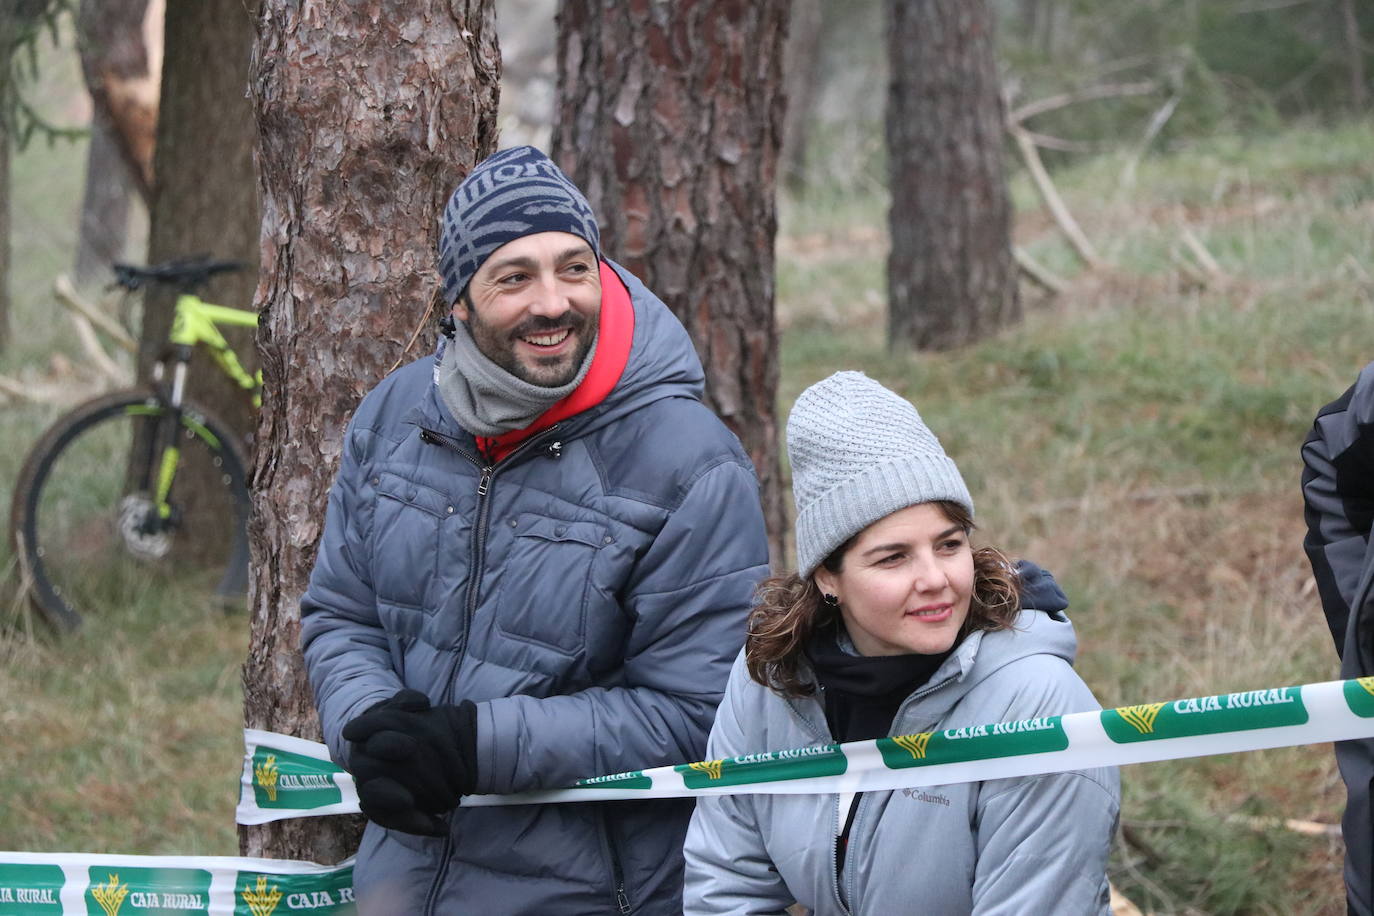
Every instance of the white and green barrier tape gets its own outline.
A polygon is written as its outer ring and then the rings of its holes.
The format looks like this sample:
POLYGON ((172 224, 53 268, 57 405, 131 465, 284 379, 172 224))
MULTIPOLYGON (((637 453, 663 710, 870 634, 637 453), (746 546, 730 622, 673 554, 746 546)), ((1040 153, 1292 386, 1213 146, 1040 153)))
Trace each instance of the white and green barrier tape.
POLYGON ((0 916, 60 916, 65 913, 92 916, 283 916, 300 913, 310 916, 351 916, 356 912, 352 888, 352 860, 330 867, 295 861, 221 857, 166 857, 53 853, 0 852, 0 916))
MULTIPOLYGON (((463 805, 491 805, 746 793, 822 793, 912 788, 1368 737, 1374 737, 1374 677, 1301 686, 1248 691, 851 743, 774 751, 586 779, 568 788, 515 795, 465 797, 463 805)), ((289 861, 220 857, 168 857, 0 852, 0 916, 202 914, 209 916, 281 916, 298 913, 337 916, 354 913, 351 861, 332 867, 289 861)), ((278 819, 358 811, 357 797, 351 777, 331 762, 323 744, 248 729, 237 822, 255 824, 278 819)))
MULTIPOLYGON (((719 760, 676 765, 580 780, 570 787, 512 795, 464 797, 463 806, 521 804, 748 793, 791 794, 906 789, 1308 744, 1374 736, 1374 677, 1184 699, 842 744, 767 751, 719 760)), ((331 761, 324 745, 256 730, 245 730, 246 750, 237 820, 243 824, 358 810, 351 777, 331 761)))

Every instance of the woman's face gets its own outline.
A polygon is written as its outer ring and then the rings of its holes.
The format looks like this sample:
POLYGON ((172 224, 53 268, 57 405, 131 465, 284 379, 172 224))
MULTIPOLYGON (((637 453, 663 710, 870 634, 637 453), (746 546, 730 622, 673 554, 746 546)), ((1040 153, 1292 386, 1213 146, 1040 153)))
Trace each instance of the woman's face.
POLYGON ((966 531, 946 516, 936 503, 923 503, 894 512, 863 530, 843 557, 841 572, 833 573, 820 566, 813 576, 823 593, 836 595, 846 629, 857 650, 865 656, 942 653, 952 648, 969 613, 974 574, 973 556, 966 531))

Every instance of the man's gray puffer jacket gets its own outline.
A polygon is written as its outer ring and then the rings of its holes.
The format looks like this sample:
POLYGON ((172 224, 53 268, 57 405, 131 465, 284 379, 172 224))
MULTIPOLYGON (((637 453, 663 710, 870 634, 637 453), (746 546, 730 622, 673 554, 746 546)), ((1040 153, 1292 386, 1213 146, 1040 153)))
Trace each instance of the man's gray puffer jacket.
MULTIPOLYGON (((837 795, 739 795, 700 798, 686 844, 685 913, 689 916, 780 916, 794 899, 818 916, 907 913, 941 916, 1051 914, 1107 916, 1110 912, 1106 864, 1119 810, 1118 770, 1107 768, 1022 778, 863 794, 853 821, 841 882, 836 875, 836 837, 848 808, 837 795)), ((972 633, 929 680, 903 703, 888 734, 902 735, 1098 709, 1096 700, 1071 668, 1076 643, 1071 623, 1061 616, 1023 609, 1012 630, 972 633)), ((832 743, 821 703, 815 696, 787 699, 751 680, 740 654, 709 740, 710 758, 832 743)))
MULTIPOLYGON (((436 704, 473 700, 478 706, 478 793, 506 793, 561 786, 580 778, 698 759, 744 631, 753 586, 767 571, 767 550, 756 477, 737 440, 700 401, 704 373, 683 327, 635 278, 619 270, 631 294, 636 322, 629 360, 615 389, 602 403, 532 438, 491 468, 441 404, 432 383, 433 358, 420 360, 387 377, 361 404, 348 430, 316 566, 302 604, 303 648, 326 740, 336 760, 347 761, 343 724, 404 686, 422 691, 436 704)), ((460 808, 450 816, 450 836, 435 840, 368 826, 358 857, 354 882, 364 913, 665 914, 680 911, 681 852, 691 801, 460 808)))

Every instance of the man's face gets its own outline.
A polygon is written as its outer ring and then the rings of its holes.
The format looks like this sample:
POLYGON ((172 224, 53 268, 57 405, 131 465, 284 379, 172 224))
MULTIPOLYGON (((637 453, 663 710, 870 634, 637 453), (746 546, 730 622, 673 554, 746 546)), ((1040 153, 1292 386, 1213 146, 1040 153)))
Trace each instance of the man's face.
POLYGON ((497 365, 526 382, 545 387, 564 386, 576 376, 597 335, 601 298, 599 266, 591 248, 582 238, 565 232, 544 232, 525 236, 501 246, 487 258, 469 283, 468 294, 453 307, 454 319, 466 322, 477 348, 497 365))

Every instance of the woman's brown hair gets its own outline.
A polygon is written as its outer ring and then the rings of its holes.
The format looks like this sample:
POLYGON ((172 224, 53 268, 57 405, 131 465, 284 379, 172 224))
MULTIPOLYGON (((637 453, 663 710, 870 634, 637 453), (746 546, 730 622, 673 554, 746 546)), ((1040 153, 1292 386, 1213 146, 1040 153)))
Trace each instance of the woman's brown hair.
MULTIPOLYGON (((746 665, 752 679, 788 697, 810 695, 815 687, 800 669, 805 650, 813 635, 823 627, 839 625, 839 607, 826 604, 812 578, 792 573, 766 579, 757 587, 755 604, 750 614, 745 649, 746 665)), ((959 641, 975 630, 998 630, 1010 628, 1019 610, 1021 591, 1016 571, 1006 556, 994 547, 985 546, 973 550, 974 580, 969 614, 959 634, 959 641)), ((957 503, 942 500, 936 502, 950 522, 970 533, 974 527, 969 511, 957 503)), ((830 554, 821 565, 834 574, 841 571, 844 555, 859 535, 855 535, 830 554)))

